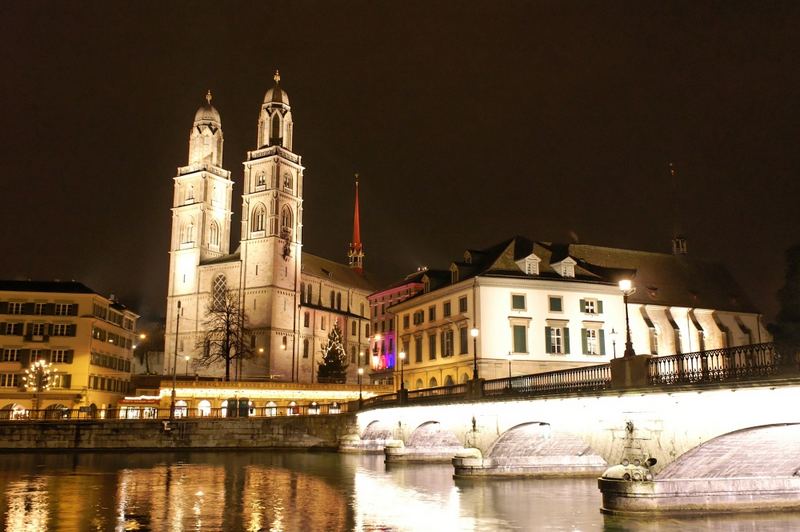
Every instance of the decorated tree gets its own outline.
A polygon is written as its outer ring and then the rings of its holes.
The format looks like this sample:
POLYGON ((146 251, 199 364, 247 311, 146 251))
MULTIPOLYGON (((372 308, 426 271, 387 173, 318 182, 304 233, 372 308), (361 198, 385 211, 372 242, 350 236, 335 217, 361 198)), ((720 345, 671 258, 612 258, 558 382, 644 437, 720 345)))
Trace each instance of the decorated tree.
POLYGON ((202 354, 196 362, 197 365, 207 367, 215 363, 221 362, 225 364, 225 380, 230 381, 230 369, 232 361, 252 357, 253 351, 250 347, 248 324, 248 317, 240 305, 238 292, 231 290, 226 290, 211 298, 207 307, 206 319, 203 328, 204 332, 197 345, 202 354))
POLYGON ((346 373, 348 366, 346 358, 346 353, 342 341, 342 332, 339 327, 338 322, 334 322, 334 326, 329 334, 327 342, 322 348, 322 362, 318 364, 317 380, 321 383, 344 383, 346 380, 346 373))

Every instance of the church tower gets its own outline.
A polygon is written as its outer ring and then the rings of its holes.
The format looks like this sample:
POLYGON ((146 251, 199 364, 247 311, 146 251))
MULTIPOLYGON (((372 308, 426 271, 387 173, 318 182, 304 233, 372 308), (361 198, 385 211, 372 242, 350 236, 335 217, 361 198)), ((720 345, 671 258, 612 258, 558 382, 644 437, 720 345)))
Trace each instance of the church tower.
MULTIPOLYGON (((177 302, 181 300, 182 316, 192 322, 203 312, 199 308, 199 266, 202 262, 229 254, 231 216, 232 182, 229 171, 223 169, 223 136, 220 114, 211 103, 212 96, 209 90, 205 103, 197 110, 189 136, 188 165, 178 168, 174 183, 170 253, 170 270, 168 294, 166 341, 169 353, 174 352, 177 302)), ((195 339, 188 333, 195 327, 188 327, 189 321, 184 320, 178 352, 191 351, 195 339)))
POLYGON ((242 279, 244 287, 243 304, 248 315, 250 328, 255 334, 256 358, 246 361, 242 375, 263 377, 265 372, 279 380, 294 380, 296 374, 299 290, 301 268, 303 168, 300 157, 292 152, 293 121, 288 96, 280 84, 280 75, 276 70, 273 86, 267 90, 259 114, 256 150, 250 151, 244 164, 244 175, 241 240, 242 279))
POLYGON ((350 268, 359 274, 363 274, 363 259, 364 255, 360 235, 359 191, 359 177, 357 173, 355 176, 355 192, 354 209, 353 234, 348 253, 348 261, 350 268))

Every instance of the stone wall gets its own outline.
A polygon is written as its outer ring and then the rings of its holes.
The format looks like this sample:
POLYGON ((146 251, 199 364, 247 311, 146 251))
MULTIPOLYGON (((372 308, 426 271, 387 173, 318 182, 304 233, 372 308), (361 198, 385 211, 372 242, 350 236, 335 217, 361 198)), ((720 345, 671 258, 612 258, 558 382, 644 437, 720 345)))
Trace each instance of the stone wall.
POLYGON ((220 419, 196 418, 177 420, 165 426, 163 421, 155 420, 39 421, 12 421, 0 422, 0 450, 109 450, 128 449, 145 450, 178 449, 268 448, 285 449, 336 449, 340 438, 348 433, 357 432, 355 416, 351 414, 320 416, 299 416, 260 418, 220 419))

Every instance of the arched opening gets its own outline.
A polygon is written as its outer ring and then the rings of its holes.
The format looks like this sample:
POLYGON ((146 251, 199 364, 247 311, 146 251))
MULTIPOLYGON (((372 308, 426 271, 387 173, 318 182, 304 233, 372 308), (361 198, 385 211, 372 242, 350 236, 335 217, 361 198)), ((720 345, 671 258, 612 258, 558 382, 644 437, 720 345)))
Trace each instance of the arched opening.
POLYGON ((385 440, 393 438, 393 427, 382 424, 378 419, 368 424, 361 436, 362 440, 385 440))
POLYGON ((191 203, 194 199, 194 189, 193 185, 189 184, 188 184, 185 189, 185 196, 184 198, 186 203, 191 203))
POLYGON ((335 308, 335 292, 332 290, 331 289, 330 296, 330 308, 335 308))
POLYGON ((448 449, 462 449, 463 447, 456 436, 448 430, 442 427, 440 423, 435 421, 429 421, 416 428, 409 439, 407 445, 409 447, 425 448, 448 449))
POLYGON ((329 413, 332 414, 339 414, 341 411, 340 406, 337 402, 333 402, 329 409, 329 413))
POLYGON ((281 138, 280 131, 280 121, 279 114, 275 113, 272 118, 270 139, 273 141, 277 141, 281 138))
POLYGON ((449 375, 448 374, 445 378, 444 382, 444 386, 453 386, 455 383, 453 377, 449 375))
POLYGON ((220 230, 219 226, 216 221, 212 220, 210 225, 209 232, 209 242, 211 246, 215 247, 219 247, 220 243, 220 230))
POLYGON ((288 404, 287 409, 287 416, 298 415, 299 413, 299 409, 295 401, 292 401, 288 404))
POLYGON ((266 404, 265 409, 265 415, 268 416, 277 416, 278 414, 277 406, 275 402, 271 401, 270 401, 266 404))
POLYGON ((308 414, 311 415, 318 415, 320 412, 320 408, 317 402, 312 402, 308 409, 308 414))
POLYGON ((0 419, 19 419, 24 418, 27 412, 23 407, 18 404, 12 403, 4 406, 0 411, 0 419))
POLYGON ((293 217, 292 210, 287 206, 283 206, 281 213, 281 235, 285 238, 290 238, 292 233, 293 225, 293 217))
POLYGON ((194 221, 193 217, 188 217, 181 226, 180 237, 180 243, 189 243, 194 242, 194 221))
POLYGON ((251 231, 256 232, 265 231, 266 210, 263 204, 259 203, 254 209, 253 211, 251 223, 251 231))
POLYGON ((460 380, 460 383, 464 383, 468 382, 469 378, 468 374, 467 373, 463 373, 460 380))
POLYGON ((197 408, 198 412, 198 416, 203 417, 207 417, 211 415, 211 405, 210 401, 206 400, 201 400, 198 404, 197 408))
POLYGON ((341 310, 341 301, 342 301, 341 297, 341 293, 337 293, 336 300, 336 308, 339 310, 341 310))
POLYGON ((424 384, 422 379, 420 378, 418 378, 415 383, 415 389, 418 389, 423 388, 424 384))
POLYGON ((435 377, 431 377, 429 381, 429 387, 434 387, 438 386, 438 383, 436 378, 435 377))
POLYGON ((45 419, 60 419, 69 417, 69 409, 65 405, 61 404, 53 404, 46 407, 44 414, 45 419))
POLYGON ((188 403, 184 400, 179 400, 175 402, 174 417, 177 418, 187 417, 188 413, 188 403))

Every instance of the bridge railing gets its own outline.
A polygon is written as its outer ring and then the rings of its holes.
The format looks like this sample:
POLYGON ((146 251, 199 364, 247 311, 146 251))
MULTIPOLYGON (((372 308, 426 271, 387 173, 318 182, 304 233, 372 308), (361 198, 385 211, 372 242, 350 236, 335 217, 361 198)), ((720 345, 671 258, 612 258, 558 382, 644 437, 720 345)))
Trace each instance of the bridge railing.
POLYGON ((423 402, 429 399, 434 399, 444 397, 456 398, 465 396, 467 393, 467 385, 463 383, 460 384, 413 390, 409 390, 407 394, 408 400, 410 402, 423 402))
POLYGON ((763 343, 735 347, 679 354, 652 358, 648 363, 650 384, 659 385, 699 383, 756 378, 774 375, 786 369, 788 361, 782 360, 773 343, 763 343))
MULTIPOLYGON (((398 393, 391 393, 370 397, 372 398, 364 399, 361 403, 362 408, 379 406, 388 405, 392 405, 396 403, 398 398, 398 393)), ((348 405, 358 405, 358 401, 351 401, 348 405)))
POLYGON ((609 363, 600 365, 590 366, 513 377, 488 380, 483 383, 483 396, 489 396, 530 395, 601 390, 611 387, 611 373, 609 363))

